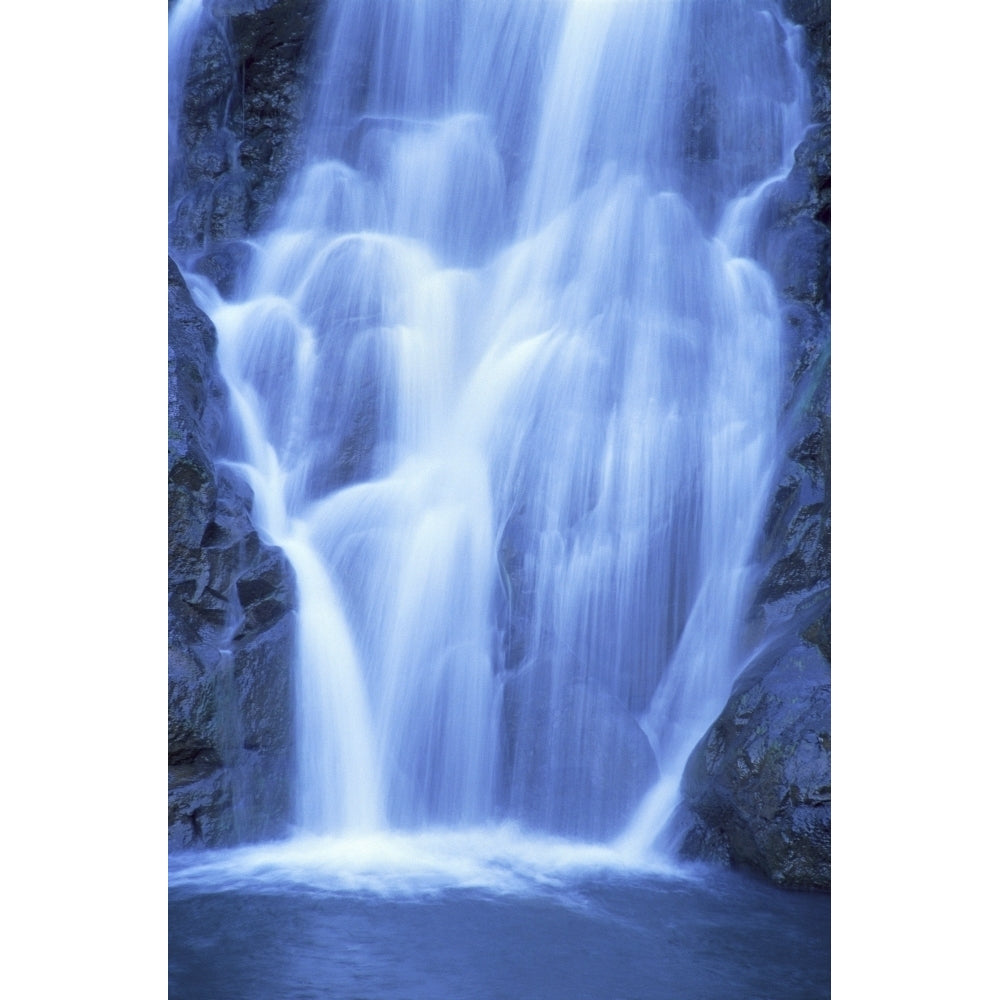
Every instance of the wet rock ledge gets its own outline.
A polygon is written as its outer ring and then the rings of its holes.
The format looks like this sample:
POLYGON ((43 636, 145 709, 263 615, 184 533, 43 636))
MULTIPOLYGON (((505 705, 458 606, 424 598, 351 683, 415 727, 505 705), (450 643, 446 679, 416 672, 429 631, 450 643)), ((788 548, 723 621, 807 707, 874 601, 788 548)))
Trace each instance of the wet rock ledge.
POLYGON ((782 428, 786 453, 758 544, 760 583, 747 624, 748 643, 759 651, 745 672, 738 678, 725 708, 691 755, 683 779, 684 802, 671 831, 684 856, 754 869, 783 887, 829 891, 831 874, 830 348, 830 0, 784 0, 785 15, 804 28, 812 83, 813 123, 796 152, 795 165, 788 178, 772 191, 762 219, 758 257, 771 273, 784 303, 787 364, 782 428))
POLYGON ((209 319, 193 302, 175 259, 190 272, 207 275, 225 295, 231 293, 251 249, 244 240, 265 225, 296 159, 308 76, 308 52, 323 6, 322 0, 205 0, 205 21, 194 43, 182 88, 170 169, 169 279, 168 646, 168 821, 170 850, 224 846, 283 835, 290 818, 293 753, 291 672, 294 654, 294 577, 282 552, 262 541, 251 520, 252 492, 244 481, 217 458, 226 432, 228 403, 216 360, 216 334, 209 319))
POLYGON ((222 846, 279 835, 288 821, 292 759, 291 667, 294 641, 292 571, 280 550, 263 542, 251 522, 251 491, 238 476, 211 460, 225 427, 227 400, 215 358, 216 333, 207 316, 196 307, 176 265, 170 260, 168 283, 169 414, 168 477, 168 832, 170 850, 222 846))

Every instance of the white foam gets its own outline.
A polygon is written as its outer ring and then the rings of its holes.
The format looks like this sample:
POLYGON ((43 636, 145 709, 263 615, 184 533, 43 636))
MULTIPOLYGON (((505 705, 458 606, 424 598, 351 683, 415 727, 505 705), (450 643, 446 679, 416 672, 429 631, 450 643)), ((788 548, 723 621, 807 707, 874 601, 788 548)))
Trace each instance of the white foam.
POLYGON ((338 893, 401 897, 423 896, 455 890, 478 890, 493 894, 530 895, 565 892, 585 882, 604 879, 648 877, 668 879, 689 878, 689 874, 657 854, 624 853, 611 846, 525 833, 512 824, 459 830, 431 829, 413 833, 383 832, 355 836, 333 837, 304 835, 288 840, 226 850, 174 856, 172 860, 171 885, 178 888, 209 889, 278 889, 294 886, 338 893))

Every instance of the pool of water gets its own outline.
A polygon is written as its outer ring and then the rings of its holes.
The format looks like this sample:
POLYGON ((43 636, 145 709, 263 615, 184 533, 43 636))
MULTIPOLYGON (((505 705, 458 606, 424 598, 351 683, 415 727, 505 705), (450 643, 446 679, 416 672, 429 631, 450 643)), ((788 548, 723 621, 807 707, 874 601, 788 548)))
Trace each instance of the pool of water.
POLYGON ((485 862, 454 853, 448 868, 447 845, 437 845, 440 854, 429 862, 427 852, 408 867, 388 852, 379 872, 355 851, 327 851, 327 864, 316 863, 317 854, 245 850, 194 856, 172 861, 169 912, 169 997, 187 1000, 344 998, 348 1000, 631 1000, 718 1000, 819 1000, 830 995, 830 897, 788 892, 747 876, 715 870, 615 865, 595 854, 548 866, 536 850, 533 863, 521 864, 494 851, 485 862))

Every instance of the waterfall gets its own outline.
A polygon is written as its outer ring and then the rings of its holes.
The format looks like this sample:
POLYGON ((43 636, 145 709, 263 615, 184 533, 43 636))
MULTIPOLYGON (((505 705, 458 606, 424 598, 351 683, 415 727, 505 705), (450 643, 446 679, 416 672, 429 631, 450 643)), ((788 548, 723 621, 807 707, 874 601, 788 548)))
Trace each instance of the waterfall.
POLYGON ((182 110, 183 94, 194 44, 201 22, 203 10, 203 0, 176 0, 169 12, 168 49, 169 82, 168 87, 168 118, 170 161, 170 179, 174 181, 176 151, 178 143, 177 129, 182 110))
POLYGON ((754 581, 753 552, 776 467, 782 324, 773 282, 752 259, 757 211, 769 184, 786 174, 808 119, 808 87, 797 58, 798 37, 771 0, 510 0, 340 0, 330 3, 318 36, 302 163, 233 300, 199 280, 192 288, 215 324, 239 433, 227 456, 254 487, 254 521, 293 563, 299 595, 297 825, 313 835, 467 827, 509 820, 538 831, 646 850, 670 815, 685 759, 722 707, 744 659, 743 620, 754 581))

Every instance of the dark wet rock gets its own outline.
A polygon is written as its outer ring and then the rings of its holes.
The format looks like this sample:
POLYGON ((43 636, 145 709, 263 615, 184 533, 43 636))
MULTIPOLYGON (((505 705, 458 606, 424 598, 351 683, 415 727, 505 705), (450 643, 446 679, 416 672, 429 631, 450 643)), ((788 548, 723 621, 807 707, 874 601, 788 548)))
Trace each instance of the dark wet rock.
POLYGON ((184 87, 179 136, 182 145, 193 153, 224 129, 231 85, 232 67, 232 54, 223 23, 208 21, 198 35, 191 53, 184 87))
MULTIPOLYGON (((783 624, 786 632, 816 644, 829 659, 829 596, 831 565, 830 270, 831 175, 829 103, 814 104, 814 123, 796 150, 794 167, 784 182, 772 188, 762 220, 761 258, 772 274, 784 302, 787 367, 782 433, 787 446, 757 553, 765 572, 751 612, 765 635, 773 635, 783 624)), ((805 29, 814 89, 829 90, 829 0, 786 0, 785 9, 805 29)))
POLYGON ((323 5, 319 0, 218 0, 210 5, 190 59, 178 126, 175 174, 172 179, 170 239, 172 250, 187 255, 198 249, 210 249, 214 243, 241 238, 258 231, 269 218, 286 177, 298 161, 300 147, 295 141, 303 125, 303 95, 308 83, 308 47, 323 5))
POLYGON ((784 307, 787 366, 780 436, 787 444, 756 550, 761 580, 750 610, 748 638, 765 649, 736 681, 730 700, 688 761, 683 787, 684 807, 674 819, 673 831, 688 856, 755 868, 782 886, 830 889, 830 690, 831 627, 830 380, 830 234, 831 212, 829 93, 829 0, 784 0, 784 12, 805 29, 808 66, 812 74, 813 124, 799 145, 790 176, 770 189, 760 222, 757 256, 773 277, 784 307))
POLYGON ((279 615, 259 630, 249 630, 235 652, 234 667, 241 715, 243 719, 243 748, 259 753, 271 748, 279 748, 287 741, 292 725, 291 673, 287 668, 294 651, 294 616, 285 614, 288 602, 273 597, 269 600, 274 608, 283 608, 279 615), (275 655, 275 649, 279 649, 281 655, 275 655))
POLYGON ((831 126, 827 119, 811 127, 795 152, 795 160, 793 168, 784 184, 776 192, 779 221, 788 222, 799 216, 809 217, 829 228, 831 217, 831 126))
POLYGON ((232 161, 233 135, 224 128, 208 133, 192 151, 190 155, 190 163, 192 170, 204 177, 214 180, 219 177, 229 169, 232 161))
POLYGON ((785 301, 786 354, 789 358, 781 432, 787 445, 757 553, 765 572, 752 609, 752 618, 767 625, 763 633, 772 632, 783 617, 800 636, 812 623, 801 626, 801 608, 817 606, 817 618, 829 617, 829 606, 816 605, 815 596, 829 591, 831 566, 830 544, 831 528, 830 310, 829 227, 820 218, 829 218, 829 126, 812 129, 801 145, 790 177, 772 192, 764 219, 763 256, 785 301), (784 247, 785 253, 771 253, 775 246, 784 247), (806 249, 796 257, 795 246, 806 249))
POLYGON ((187 566, 192 552, 199 545, 203 526, 209 518, 217 497, 213 463, 208 456, 224 419, 225 391, 214 362, 217 334, 207 318, 194 304, 178 269, 171 259, 169 263, 168 292, 169 336, 168 343, 168 506, 170 523, 169 548, 170 564, 179 570, 187 566))
POLYGON ((168 336, 168 775, 169 843, 172 849, 223 845, 280 834, 288 823, 292 736, 290 670, 293 658, 293 585, 290 567, 281 551, 262 542, 251 520, 252 492, 232 470, 216 466, 212 458, 226 420, 227 399, 215 358, 216 334, 209 320, 194 304, 177 266, 169 261, 168 336))
POLYGON ((812 77, 813 120, 829 120, 830 111, 831 57, 831 21, 830 0, 782 0, 781 5, 785 14, 791 21, 804 29, 808 64, 812 77))
POLYGON ((786 298, 817 303, 828 307, 829 287, 830 230, 814 220, 800 219, 796 224, 771 231, 763 257, 776 282, 777 288, 786 298))
POLYGON ((251 243, 241 240, 216 245, 193 262, 191 269, 194 273, 206 276, 226 299, 236 298, 241 289, 240 284, 244 276, 251 268, 255 252, 251 243))
POLYGON ((773 276, 778 290, 787 300, 829 313, 830 306, 830 223, 831 219, 830 126, 826 123, 811 128, 796 151, 794 167, 786 180, 772 188, 761 219, 761 237, 758 255, 773 276))
POLYGON ((215 241, 220 240, 237 239, 246 234, 250 215, 250 189, 248 179, 243 171, 230 171, 220 178, 213 188, 208 223, 208 233, 211 240, 215 241))
POLYGON ((791 888, 830 889, 830 798, 830 662, 814 647, 801 642, 776 659, 766 655, 740 677, 722 714, 689 757, 682 786, 691 818, 681 846, 681 854, 756 869, 778 884, 791 888))
POLYGON ((268 630, 284 615, 291 605, 293 597, 289 583, 289 565, 281 550, 275 547, 261 545, 255 531, 248 538, 252 538, 256 544, 250 549, 254 553, 253 558, 246 560, 246 568, 237 578, 235 584, 237 599, 244 617, 234 637, 239 640, 245 636, 258 636, 268 630))
POLYGON ((168 850, 189 850, 218 845, 233 844, 236 838, 231 788, 222 770, 212 769, 200 776, 182 782, 172 783, 168 803, 168 850))
MULTIPOLYGON (((169 825, 171 849, 223 845, 282 834, 289 818, 292 739, 291 666, 294 654, 293 577, 283 553, 262 541, 251 519, 252 492, 236 473, 214 462, 227 426, 227 400, 215 359, 215 331, 193 303, 178 269, 171 260, 169 313, 170 455, 168 473, 169 825)), ((223 296, 234 296, 255 252, 245 237, 259 230, 276 203, 284 179, 295 164, 295 140, 302 123, 302 95, 307 82, 306 48, 322 4, 316 0, 213 0, 195 42, 184 83, 171 170, 170 244, 192 270, 212 280, 223 296)))

